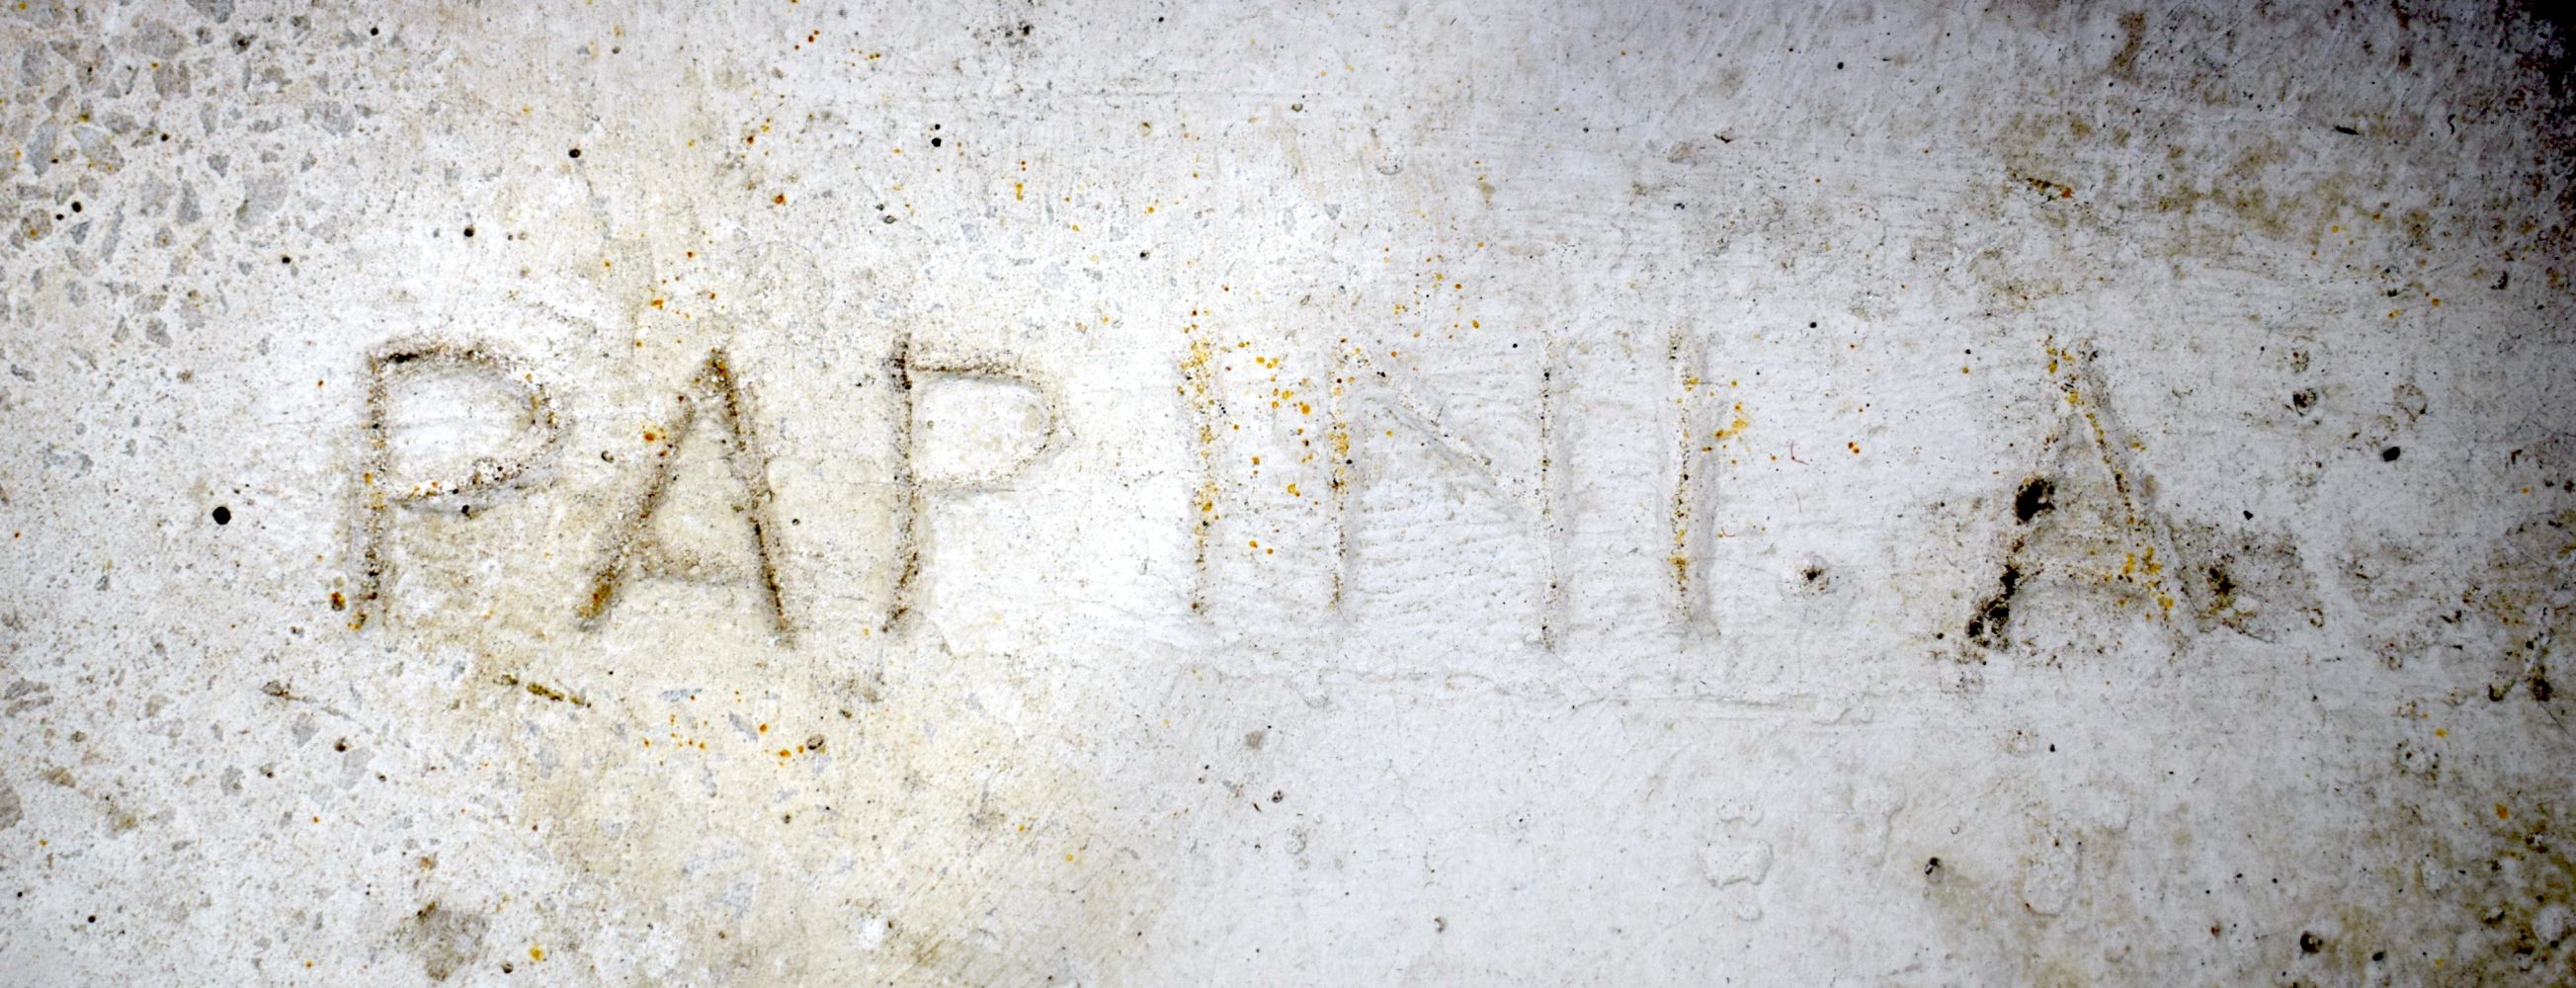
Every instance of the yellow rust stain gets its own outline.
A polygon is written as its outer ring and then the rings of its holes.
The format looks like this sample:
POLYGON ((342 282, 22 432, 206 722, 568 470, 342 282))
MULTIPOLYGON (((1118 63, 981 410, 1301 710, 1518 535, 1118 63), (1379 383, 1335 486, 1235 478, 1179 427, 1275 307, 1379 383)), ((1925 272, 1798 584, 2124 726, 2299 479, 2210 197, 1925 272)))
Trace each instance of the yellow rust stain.
POLYGON ((1741 434, 1751 425, 1741 400, 1731 404, 1729 422, 1712 433, 1712 438, 1721 441, 1741 434))

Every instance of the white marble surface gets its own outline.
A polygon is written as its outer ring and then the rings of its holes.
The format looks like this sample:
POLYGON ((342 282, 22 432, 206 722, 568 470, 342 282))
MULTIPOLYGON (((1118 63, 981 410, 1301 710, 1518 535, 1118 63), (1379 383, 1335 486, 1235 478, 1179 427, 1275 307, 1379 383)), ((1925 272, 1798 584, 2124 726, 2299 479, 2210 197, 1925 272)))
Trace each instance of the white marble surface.
POLYGON ((23 2, 0 12, 0 142, 11 210, 0 262, 0 982, 31 984, 2533 984, 2576 978, 2566 637, 2576 628, 2569 86, 2561 31, 2520 11, 2453 5, 1503 4, 380 4, 23 2))

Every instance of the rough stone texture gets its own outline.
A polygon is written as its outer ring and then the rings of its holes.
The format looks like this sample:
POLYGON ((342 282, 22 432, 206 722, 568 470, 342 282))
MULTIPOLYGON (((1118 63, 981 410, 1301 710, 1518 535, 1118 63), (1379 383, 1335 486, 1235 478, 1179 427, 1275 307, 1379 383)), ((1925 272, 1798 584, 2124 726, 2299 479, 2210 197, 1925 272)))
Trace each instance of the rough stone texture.
POLYGON ((2570 120, 2563 31, 2521 10, 2469 4, 2102 5, 1184 4, 310 5, 27 0, 0 11, 0 139, 10 215, 0 255, 0 741, 0 980, 39 984, 1777 984, 2554 983, 2576 978, 2576 799, 2558 637, 2576 631, 2576 376, 2569 359, 2570 120))

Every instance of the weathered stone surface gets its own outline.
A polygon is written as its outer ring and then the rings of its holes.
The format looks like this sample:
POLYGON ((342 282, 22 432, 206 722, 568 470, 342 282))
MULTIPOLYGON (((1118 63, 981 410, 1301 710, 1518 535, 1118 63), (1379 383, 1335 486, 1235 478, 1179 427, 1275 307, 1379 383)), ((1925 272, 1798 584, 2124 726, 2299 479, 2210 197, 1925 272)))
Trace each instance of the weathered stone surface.
POLYGON ((2566 33, 2512 6, 1840 4, 1811 9, 1417 3, 1297 5, 370 5, 32 1, 0 10, 0 165, 11 193, 0 250, 0 741, 0 980, 47 984, 1778 984, 2553 983, 2576 979, 2576 803, 2559 637, 2576 631, 2576 431, 2566 33))

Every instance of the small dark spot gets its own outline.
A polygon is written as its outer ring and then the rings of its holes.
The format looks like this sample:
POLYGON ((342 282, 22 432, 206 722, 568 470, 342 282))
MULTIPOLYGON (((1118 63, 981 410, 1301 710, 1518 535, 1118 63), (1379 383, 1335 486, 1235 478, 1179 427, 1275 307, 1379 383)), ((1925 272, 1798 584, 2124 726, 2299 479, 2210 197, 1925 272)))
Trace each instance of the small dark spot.
POLYGON ((346 752, 349 746, 348 741, 344 738, 335 741, 334 750, 338 752, 346 752))
POLYGON ((825 748, 826 738, 820 734, 813 734, 807 739, 804 745, 805 749, 810 752, 820 752, 825 748))
POLYGON ((376 27, 371 27, 369 30, 369 36, 376 36, 380 34, 380 29, 376 27))
POLYGON ((2017 491, 2014 504, 2014 514, 2018 522, 2028 524, 2039 515, 2052 510, 2055 506, 2053 501, 2054 487, 2052 480, 2043 476, 2026 479, 2017 491))
POLYGON ((1820 580, 1825 575, 1825 569, 1818 565, 1810 565, 1802 570, 1801 575, 1805 582, 1814 583, 1820 580))
POLYGON ((1275 790, 1270 797, 1270 803, 1277 804, 1284 800, 1284 791, 1275 790))
POLYGON ((893 214, 889 213, 881 216, 881 222, 885 224, 894 224, 897 220, 893 214))
POLYGON ((934 148, 943 146, 943 138, 937 137, 932 137, 930 143, 934 148))
POLYGON ((470 238, 475 236, 475 227, 468 225, 463 230, 463 236, 470 238))
POLYGON ((227 506, 219 506, 212 509, 211 516, 214 522, 219 525, 228 525, 233 515, 227 506))
POLYGON ((2351 127, 2342 125, 2337 125, 2333 127, 2336 132, 2347 135, 2358 135, 2359 131, 2351 127))
POLYGON ((2395 462, 2401 457, 2401 447, 2391 446, 2383 449, 2380 454, 2381 459, 2385 462, 2395 462))
POLYGON ((2292 393, 2290 399, 2291 405, 2298 409, 2306 409, 2314 406, 2318 399, 2318 395, 2314 388, 2304 388, 2292 393))
POLYGON ((2301 932, 2298 942, 2302 954, 2316 954, 2322 949, 2323 941, 2315 932, 2301 932))
POLYGON ((1935 874, 1943 866, 1940 857, 1934 856, 1928 859, 1924 874, 1929 875, 1935 874))
POLYGON ((577 159, 582 157, 582 150, 576 147, 569 149, 568 154, 569 158, 577 159))
POLYGON ((2374 963, 2384 962, 2386 956, 2385 951, 2374 951, 2371 956, 2371 961, 2374 963))
POLYGON ((292 259, 291 255, 281 255, 281 264, 292 264, 292 259))
POLYGON ((80 201, 75 201, 71 203, 70 208, 73 213, 79 213, 83 211, 83 203, 80 201))

